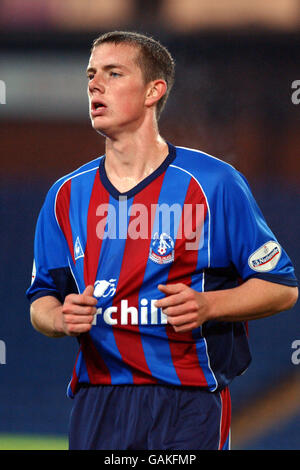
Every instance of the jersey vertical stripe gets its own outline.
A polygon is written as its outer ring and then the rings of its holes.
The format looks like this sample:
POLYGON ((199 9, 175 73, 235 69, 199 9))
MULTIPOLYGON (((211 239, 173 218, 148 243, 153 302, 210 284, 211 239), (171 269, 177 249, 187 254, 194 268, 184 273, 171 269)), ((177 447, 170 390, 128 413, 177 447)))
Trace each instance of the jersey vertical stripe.
POLYGON ((71 188, 71 179, 69 179, 61 186, 57 194, 55 205, 55 209, 57 221, 60 227, 63 232, 66 239, 73 262, 75 263, 73 248, 73 243, 72 230, 69 217, 70 204, 71 188))
MULTIPOLYGON (((178 341, 178 333, 175 332, 173 326, 167 324, 166 329, 170 344, 170 346, 173 362, 182 385, 198 385, 207 386, 205 375, 200 364, 194 338, 192 332, 180 333, 181 342, 178 341)), ((175 258, 169 272, 168 279, 169 284, 181 282, 191 286, 191 273, 195 272, 197 266, 198 254, 198 249, 186 250, 186 244, 190 242, 183 230, 182 236, 177 238, 175 246, 175 258)), ((198 203, 204 205, 205 201, 194 178, 190 178, 185 201, 185 205, 198 203)), ((197 218, 197 211, 192 218, 192 232, 196 232, 196 224, 202 223, 197 218)), ((204 218, 208 210, 205 206, 204 218)), ((184 226, 183 218, 183 214, 181 226, 184 226)), ((193 212, 196 209, 194 205, 193 212)))
POLYGON ((92 339, 90 333, 85 333, 80 336, 81 349, 85 362, 90 384, 95 384, 100 383, 107 384, 111 384, 111 378, 109 369, 101 356, 98 352, 92 339))
MULTIPOLYGON (((125 249, 127 229, 129 217, 127 216, 133 200, 124 200, 120 202, 112 197, 110 197, 109 201, 106 230, 107 235, 111 226, 110 236, 105 236, 102 241, 99 263, 97 274, 97 280, 108 280, 112 278, 117 282, 119 278, 122 265, 123 254, 125 249), (122 224, 117 223, 123 233, 122 237, 117 236, 113 237, 112 230, 119 228, 113 227, 108 222, 114 223, 112 219, 116 215, 121 213, 122 224)), ((107 309, 115 306, 113 297, 108 296, 103 303, 103 298, 99 301, 103 312, 96 317, 96 326, 92 328, 91 334, 98 352, 102 356, 110 371, 111 379, 111 384, 116 384, 125 383, 129 384, 133 383, 132 368, 123 360, 117 344, 112 324, 107 324, 103 317, 105 309, 107 309)))
POLYGON ((87 235, 88 215, 90 208, 89 202, 93 191, 95 178, 97 179, 98 168, 95 168, 77 177, 72 178, 71 189, 71 202, 69 214, 70 224, 72 230, 73 246, 75 265, 70 268, 79 290, 79 292, 83 292, 86 286, 84 276, 84 268, 86 256, 87 235), (76 253, 76 247, 79 248, 80 254, 76 253), (81 178, 84 178, 84 185, 82 185, 81 178))
POLYGON ((84 261, 84 279, 85 285, 94 285, 98 269, 98 265, 103 236, 101 238, 102 233, 97 233, 98 226, 97 225, 98 220, 97 216, 97 212, 99 205, 109 204, 109 196, 101 184, 98 172, 97 172, 94 179, 94 183, 92 191, 88 210, 86 242, 84 261))
POLYGON ((90 383, 90 380, 88 375, 87 370, 86 364, 83 356, 81 347, 80 345, 78 352, 74 365, 72 376, 70 382, 68 386, 67 395, 71 397, 74 397, 77 391, 80 384, 81 383, 90 383))
MULTIPOLYGON (((122 299, 128 300, 128 305, 138 305, 140 287, 143 283, 144 274, 148 258, 151 240, 149 236, 143 239, 139 239, 137 244, 128 234, 125 247, 119 281, 114 301, 114 304, 119 306, 122 299), (130 283, 127 282, 130 277, 130 283)), ((135 384, 144 383, 156 383, 157 381, 152 375, 148 365, 143 346, 140 333, 139 326, 130 324, 126 325, 121 325, 119 320, 118 326, 114 326, 113 329, 119 351, 124 359, 132 368, 133 380, 135 384)), ((149 208, 152 204, 156 204, 157 202, 163 179, 163 174, 155 180, 152 185, 147 187, 140 193, 134 197, 134 204, 141 203, 149 208)), ((151 226, 151 210, 148 210, 148 231, 151 226)), ((130 217, 129 224, 134 220, 130 217)))

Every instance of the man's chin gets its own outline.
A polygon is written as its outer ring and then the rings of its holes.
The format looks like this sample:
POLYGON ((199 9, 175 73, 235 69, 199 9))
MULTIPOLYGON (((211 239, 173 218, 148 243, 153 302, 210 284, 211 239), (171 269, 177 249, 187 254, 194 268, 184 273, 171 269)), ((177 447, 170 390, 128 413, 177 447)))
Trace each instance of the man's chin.
POLYGON ((104 137, 107 137, 107 133, 103 130, 102 129, 94 128, 95 131, 99 134, 104 137))
POLYGON ((104 127, 105 126, 101 126, 94 121, 96 120, 93 120, 91 121, 93 129, 98 133, 103 136, 106 137, 107 135, 106 131, 104 127))

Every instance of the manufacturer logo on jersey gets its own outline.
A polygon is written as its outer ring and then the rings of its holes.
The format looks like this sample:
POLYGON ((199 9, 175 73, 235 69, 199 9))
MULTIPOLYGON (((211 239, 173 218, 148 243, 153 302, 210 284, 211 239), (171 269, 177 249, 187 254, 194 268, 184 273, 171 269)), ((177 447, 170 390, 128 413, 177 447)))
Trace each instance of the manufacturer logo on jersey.
POLYGON ((75 261, 80 258, 84 257, 84 253, 80 242, 79 236, 78 236, 75 243, 74 248, 74 255, 75 261))
POLYGON ((171 236, 169 236, 166 232, 159 235, 156 231, 152 240, 150 250, 149 258, 153 261, 158 264, 165 264, 170 263, 174 261, 174 242, 171 236))
POLYGON ((273 270, 276 266, 281 256, 281 247, 277 242, 273 241, 269 241, 262 246, 251 255, 248 260, 248 263, 251 269, 258 272, 267 272, 273 270))
POLYGON ((100 298, 105 297, 103 298, 115 296, 114 295, 116 291, 116 279, 110 279, 109 281, 103 280, 99 280, 95 282, 94 287, 94 295, 96 298, 100 298))

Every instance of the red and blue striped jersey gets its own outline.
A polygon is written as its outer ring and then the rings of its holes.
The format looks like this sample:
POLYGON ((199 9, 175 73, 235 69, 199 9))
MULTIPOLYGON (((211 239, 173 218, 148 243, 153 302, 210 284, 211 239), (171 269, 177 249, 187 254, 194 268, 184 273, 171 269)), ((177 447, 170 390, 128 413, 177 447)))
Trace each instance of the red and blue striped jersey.
POLYGON ((297 284, 292 263, 268 226, 243 176, 229 164, 202 152, 169 144, 169 154, 160 167, 127 193, 119 193, 107 177, 105 169, 105 156, 99 157, 59 180, 49 190, 38 219, 35 238, 33 280, 26 294, 31 303, 41 296, 53 295, 63 302, 66 294, 83 292, 87 285, 94 285, 94 295, 98 298, 97 311, 91 331, 78 337, 79 348, 67 394, 73 397, 81 384, 166 384, 202 387, 212 391, 224 388, 236 376, 245 371, 251 361, 246 324, 242 322, 223 322, 209 321, 188 333, 176 333, 161 310, 155 307, 155 301, 164 295, 157 288, 158 284, 184 283, 200 292, 232 288, 252 277, 293 286, 297 284))

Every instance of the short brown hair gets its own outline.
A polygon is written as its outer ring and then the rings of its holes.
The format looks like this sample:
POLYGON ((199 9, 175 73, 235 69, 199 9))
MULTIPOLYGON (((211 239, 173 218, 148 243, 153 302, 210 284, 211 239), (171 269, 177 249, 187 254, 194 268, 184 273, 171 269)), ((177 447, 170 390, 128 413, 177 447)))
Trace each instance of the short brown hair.
POLYGON ((96 47, 104 43, 113 43, 117 44, 124 43, 132 45, 140 49, 137 60, 144 77, 145 83, 161 78, 167 83, 167 90, 163 97, 158 101, 156 110, 158 119, 165 105, 174 82, 175 70, 175 63, 169 51, 158 41, 146 35, 134 32, 126 31, 114 31, 103 34, 94 40, 92 46, 92 50, 96 47))

